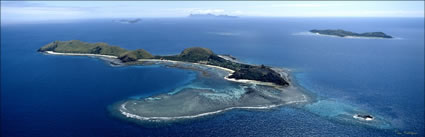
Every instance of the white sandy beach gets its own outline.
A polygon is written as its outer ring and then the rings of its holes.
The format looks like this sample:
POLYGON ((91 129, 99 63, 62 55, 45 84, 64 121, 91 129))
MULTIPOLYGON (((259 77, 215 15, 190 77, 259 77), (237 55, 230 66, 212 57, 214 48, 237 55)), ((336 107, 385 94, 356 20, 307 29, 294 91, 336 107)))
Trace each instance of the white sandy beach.
MULTIPOLYGON (((223 70, 229 72, 229 75, 224 77, 225 80, 236 82, 243 83, 255 84, 262 85, 277 87, 281 87, 282 86, 269 82, 264 82, 253 80, 241 79, 227 78, 231 75, 236 71, 227 68, 216 66, 204 64, 196 63, 192 63, 194 64, 201 65, 209 67, 223 70)), ((171 60, 149 59, 139 59, 138 61, 158 62, 162 62, 179 63, 186 63, 188 62, 175 61, 171 60)))
MULTIPOLYGON (((120 105, 120 109, 119 110, 125 117, 138 119, 141 120, 149 120, 154 121, 167 120, 186 119, 194 118, 199 117, 215 114, 230 110, 235 109, 268 109, 280 106, 285 104, 274 105, 262 106, 244 107, 231 107, 220 110, 209 112, 193 115, 182 116, 168 117, 145 117, 134 114, 133 114, 126 112, 127 108, 126 107, 126 103, 120 105)), ((298 102, 293 102, 296 103, 298 102)))
MULTIPOLYGON (((153 62, 162 62, 177 63, 189 63, 191 62, 184 62, 178 61, 159 59, 139 59, 138 61, 144 62, 142 61, 153 62)), ((234 71, 230 69, 217 66, 203 64, 197 63, 191 63, 193 64, 201 65, 214 68, 220 69, 226 71, 230 73, 233 73, 234 71)))
POLYGON ((114 59, 118 58, 118 57, 110 55, 106 55, 94 54, 90 54, 74 53, 62 53, 50 51, 46 51, 45 53, 55 55, 62 55, 77 56, 95 56, 99 57, 114 58, 114 59))

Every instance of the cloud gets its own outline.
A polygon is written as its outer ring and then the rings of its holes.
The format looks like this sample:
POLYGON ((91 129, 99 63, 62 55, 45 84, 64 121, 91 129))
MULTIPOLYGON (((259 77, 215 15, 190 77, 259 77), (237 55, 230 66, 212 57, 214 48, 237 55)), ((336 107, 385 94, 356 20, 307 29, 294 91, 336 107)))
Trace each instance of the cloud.
POLYGON ((301 7, 305 8, 318 7, 322 7, 327 5, 321 4, 278 4, 276 5, 270 5, 270 7, 294 7, 301 8, 301 7))
POLYGON ((187 9, 187 12, 195 14, 220 14, 225 12, 225 10, 221 9, 187 9))
POLYGON ((77 15, 82 15, 87 12, 78 9, 73 8, 55 7, 19 7, 21 8, 13 7, 5 7, 1 9, 8 14, 23 15, 38 15, 43 16, 56 15, 60 16, 77 15))
POLYGON ((88 14, 97 8, 94 7, 90 8, 84 7, 62 6, 57 6, 47 5, 43 3, 33 2, 22 1, 16 2, 2 2, 1 9, 2 23, 9 22, 28 22, 49 21, 62 20, 81 19, 90 18, 88 14))
POLYGON ((321 11, 313 12, 298 13, 297 17, 298 16, 302 16, 309 17, 315 16, 320 17, 419 17, 424 15, 424 11, 404 10, 368 10, 356 11, 350 10, 352 11, 346 10, 348 11, 341 11, 337 13, 336 13, 332 11, 321 11))
POLYGON ((22 1, 1 1, 1 6, 4 7, 24 7, 39 6, 44 6, 44 4, 36 2, 22 1))
POLYGON ((235 11, 230 12, 231 14, 238 15, 244 14, 245 13, 239 10, 237 10, 235 11))
POLYGON ((314 3, 310 2, 235 2, 213 2, 208 3, 192 2, 188 3, 174 2, 82 2, 73 2, 65 1, 55 2, 51 1, 47 2, 35 1, 1 1, 1 12, 2 22, 9 21, 19 22, 20 21, 38 21, 42 20, 46 21, 57 20, 84 19, 113 18, 157 17, 183 17, 189 14, 211 14, 220 15, 224 14, 238 16, 254 16, 277 17, 363 17, 423 17, 423 8, 417 5, 423 5, 423 2, 384 3, 380 2, 373 3, 357 2, 318 2, 314 3))
POLYGON ((240 10, 233 10, 217 9, 209 9, 193 8, 182 8, 178 9, 174 9, 174 11, 181 12, 185 14, 213 14, 218 15, 222 14, 233 15, 242 15, 244 12, 240 10))
POLYGON ((251 7, 256 8, 314 8, 331 7, 346 6, 350 4, 340 4, 332 3, 327 4, 319 3, 299 3, 297 4, 275 4, 257 5, 251 7))

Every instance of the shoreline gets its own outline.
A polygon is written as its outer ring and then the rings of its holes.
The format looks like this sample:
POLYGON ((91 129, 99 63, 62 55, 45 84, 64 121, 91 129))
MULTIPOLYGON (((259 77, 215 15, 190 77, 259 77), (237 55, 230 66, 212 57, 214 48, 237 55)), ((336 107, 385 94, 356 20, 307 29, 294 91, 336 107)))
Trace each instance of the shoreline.
MULTIPOLYGON (((193 64, 205 66, 222 70, 229 72, 229 74, 228 75, 224 77, 224 79, 229 81, 243 83, 252 84, 256 84, 268 86, 278 87, 282 87, 283 86, 279 85, 269 82, 256 81, 256 80, 241 79, 227 78, 231 75, 236 71, 230 69, 218 66, 204 64, 196 63, 191 63, 193 64)), ((138 61, 144 62, 142 61, 155 62, 162 62, 179 63, 190 63, 192 62, 187 62, 177 61, 169 60, 151 59, 139 59, 138 61)), ((288 80, 290 79, 286 76, 290 74, 288 74, 285 72, 283 72, 287 74, 285 76, 281 76, 286 80, 288 80)), ((292 85, 291 82, 290 85, 292 85)))
MULTIPOLYGON (((182 119, 189 119, 201 117, 205 116, 212 115, 235 109, 255 109, 259 110, 264 109, 269 109, 277 107, 294 103, 299 103, 303 101, 299 101, 297 102, 292 102, 284 104, 272 105, 267 106, 247 107, 231 107, 220 110, 209 112, 202 113, 193 115, 182 116, 168 117, 145 117, 134 114, 129 113, 124 111, 120 109, 119 112, 123 115, 128 118, 134 118, 140 120, 159 121, 173 120, 182 119)), ((122 103, 121 108, 126 109, 125 106, 125 104, 123 104, 122 103)), ((306 102, 305 100, 304 102, 306 102)))
MULTIPOLYGON (((205 64, 196 63, 179 61, 159 59, 139 59, 136 61, 143 62, 160 62, 179 63, 188 63, 205 66, 207 67, 214 68, 218 69, 223 70, 229 73, 228 75, 224 77, 224 79, 229 81, 243 83, 252 84, 256 84, 268 86, 276 87, 278 88, 283 86, 279 85, 269 82, 256 81, 256 80, 241 79, 227 78, 231 75, 236 71, 230 69, 218 66, 211 65, 205 64)), ((114 59, 117 59, 118 57, 110 55, 93 54, 77 53, 63 53, 51 51, 46 51, 42 53, 44 53, 54 55, 59 55, 78 56, 85 56, 102 57, 114 59)), ((282 72, 287 74, 285 75, 281 75, 284 79, 289 81, 288 73, 286 72, 282 72)), ((106 60, 114 63, 116 63, 109 60, 106 60)), ((288 84, 292 85, 291 83, 288 84)))
POLYGON ((119 105, 118 112, 123 116, 126 118, 131 118, 139 120, 144 120, 156 122, 164 122, 177 120, 182 119, 189 119, 212 115, 224 112, 235 109, 252 109, 261 110, 274 108, 286 105, 288 105, 300 103, 304 103, 309 102, 309 100, 306 95, 302 95, 304 99, 297 101, 291 101, 283 103, 261 106, 248 106, 230 107, 214 111, 197 114, 191 115, 168 117, 146 117, 135 114, 130 113, 124 111, 129 110, 125 107, 128 102, 123 103, 119 105))
POLYGON ((51 51, 47 51, 43 52, 43 53, 55 55, 62 55, 77 56, 92 56, 101 57, 112 58, 117 59, 118 57, 110 55, 93 54, 77 53, 63 53, 51 51))
POLYGON ((274 108, 286 105, 288 105, 300 103, 304 103, 309 101, 306 95, 302 95, 303 97, 303 99, 298 101, 291 101, 283 103, 277 104, 268 105, 262 106, 248 106, 230 107, 214 111, 197 114, 191 115, 168 117, 145 117, 127 112, 124 112, 128 109, 125 107, 128 102, 126 102, 122 104, 119 105, 119 109, 118 110, 122 116, 126 117, 127 118, 131 118, 141 120, 146 120, 155 122, 166 121, 172 121, 180 119, 189 119, 201 117, 205 116, 212 115, 224 112, 235 109, 252 109, 261 110, 274 108))
POLYGON ((208 66, 206 67, 211 67, 226 71, 230 73, 232 73, 236 71, 227 68, 216 66, 204 64, 197 63, 187 62, 179 61, 169 60, 161 59, 163 60, 159 59, 140 59, 136 61, 145 62, 162 62, 177 63, 189 63, 199 65, 208 66))
MULTIPOLYGON (((267 109, 274 108, 279 106, 286 105, 286 104, 271 105, 267 106, 247 107, 231 107, 215 111, 208 112, 192 115, 183 116, 167 117, 145 117, 130 113, 123 111, 123 109, 126 110, 125 106, 127 103, 127 102, 125 103, 120 105, 120 107, 119 112, 124 116, 128 118, 134 118, 140 120, 159 121, 173 120, 182 119, 188 119, 201 117, 211 115, 216 114, 230 110, 235 109, 267 109)), ((295 103, 299 103, 297 102, 291 102, 287 104, 295 103)), ((301 102, 300 100, 299 102, 301 102)))

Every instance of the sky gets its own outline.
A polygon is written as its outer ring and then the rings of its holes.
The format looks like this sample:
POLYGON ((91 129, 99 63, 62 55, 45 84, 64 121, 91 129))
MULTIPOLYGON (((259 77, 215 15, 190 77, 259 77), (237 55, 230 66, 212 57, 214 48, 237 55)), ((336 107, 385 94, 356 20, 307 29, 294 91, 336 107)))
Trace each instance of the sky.
POLYGON ((215 14, 224 14, 245 17, 306 17, 420 17, 424 18, 424 1, 329 1, 236 1, 155 1, 83 1, 1 1, 1 23, 18 23, 63 20, 95 19, 114 18, 148 18, 171 17, 184 17, 190 14, 204 14, 208 13, 215 14))

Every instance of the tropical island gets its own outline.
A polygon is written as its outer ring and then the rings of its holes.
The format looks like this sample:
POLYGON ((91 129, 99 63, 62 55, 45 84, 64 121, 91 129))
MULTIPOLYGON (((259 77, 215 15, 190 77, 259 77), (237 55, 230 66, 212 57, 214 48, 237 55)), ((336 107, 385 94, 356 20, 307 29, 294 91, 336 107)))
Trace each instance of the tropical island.
POLYGON ((312 33, 323 35, 328 35, 342 37, 357 37, 374 38, 385 38, 390 39, 388 38, 393 38, 393 37, 382 32, 375 32, 357 33, 348 31, 340 29, 336 29, 336 30, 331 29, 319 30, 314 29, 309 31, 312 33))
POLYGON ((290 83, 290 78, 286 69, 278 68, 274 68, 262 65, 254 65, 246 64, 236 61, 235 58, 228 55, 217 55, 207 48, 195 47, 185 49, 180 54, 167 56, 153 55, 142 49, 132 50, 128 50, 105 43, 88 43, 77 40, 69 41, 53 41, 37 50, 46 54, 63 55, 86 56, 96 56, 107 61, 116 60, 125 65, 144 65, 161 64, 170 67, 186 69, 197 71, 199 75, 193 81, 194 84, 191 84, 177 88, 167 93, 141 98, 130 98, 126 100, 118 102, 110 107, 113 115, 128 120, 136 122, 149 121, 172 121, 209 115, 233 109, 267 109, 284 105, 299 105, 304 104, 313 99, 300 88, 290 83))
POLYGON ((106 43, 88 43, 77 40, 72 40, 70 41, 56 41, 48 44, 38 49, 39 52, 54 53, 88 54, 108 56, 116 58, 125 63, 129 64, 146 59, 166 60, 196 63, 215 66, 225 68, 234 71, 228 78, 239 80, 241 79, 272 83, 281 86, 287 86, 289 85, 288 81, 277 72, 267 66, 261 65, 255 65, 245 64, 237 62, 232 61, 222 57, 214 53, 210 49, 199 47, 195 47, 184 49, 180 54, 176 55, 165 56, 157 55, 153 55, 143 49, 131 50, 127 50, 116 46, 112 46, 106 43))
MULTIPOLYGON (((218 113, 234 109, 267 109, 280 106, 289 105, 304 105, 315 100, 313 95, 306 92, 291 81, 288 70, 281 68, 276 68, 263 65, 258 65, 246 64, 238 61, 230 55, 218 55, 209 49, 200 47, 195 47, 184 49, 180 54, 164 56, 160 55, 153 55, 143 49, 129 50, 116 46, 110 45, 106 43, 89 43, 76 40, 68 41, 55 41, 41 47, 38 51, 43 53, 57 55, 92 56, 98 57, 107 61, 125 65, 147 65, 160 64, 169 67, 194 70, 199 74, 189 85, 185 85, 172 90, 167 93, 163 93, 147 97, 131 98, 118 102, 109 107, 113 115, 123 119, 142 124, 146 121, 162 122, 175 121, 181 119, 189 119, 218 113)), ((351 118, 365 121, 376 120, 370 115, 360 115, 356 114, 351 118)))

